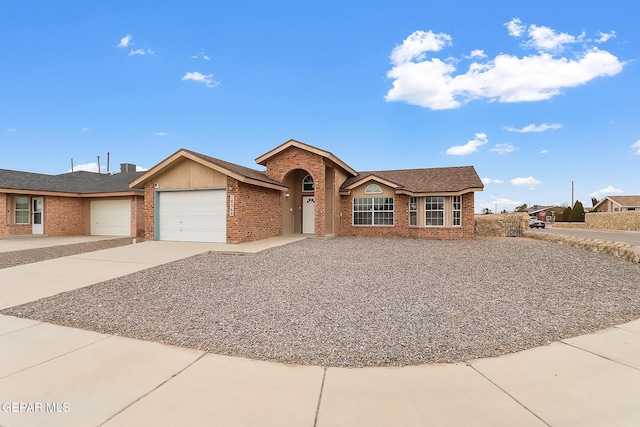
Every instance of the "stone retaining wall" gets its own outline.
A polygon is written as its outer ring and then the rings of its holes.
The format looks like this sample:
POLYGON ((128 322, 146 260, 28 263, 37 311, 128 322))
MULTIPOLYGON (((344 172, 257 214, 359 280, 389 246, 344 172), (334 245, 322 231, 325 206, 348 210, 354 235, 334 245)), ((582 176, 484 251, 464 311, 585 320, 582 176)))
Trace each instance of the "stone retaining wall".
POLYGON ((527 231, 523 234, 526 237, 563 244, 573 247, 575 247, 594 252, 599 252, 608 254, 640 264, 640 246, 634 246, 626 243, 606 241, 597 239, 587 239, 570 236, 566 236, 544 233, 527 231))
POLYGON ((522 236, 527 229, 528 231, 529 217, 526 213, 510 213, 504 214, 475 215, 476 227, 476 236, 481 237, 513 237, 522 236))
POLYGON ((623 230, 640 231, 640 212, 595 212, 591 213, 588 213, 585 217, 586 228, 612 230, 623 230))

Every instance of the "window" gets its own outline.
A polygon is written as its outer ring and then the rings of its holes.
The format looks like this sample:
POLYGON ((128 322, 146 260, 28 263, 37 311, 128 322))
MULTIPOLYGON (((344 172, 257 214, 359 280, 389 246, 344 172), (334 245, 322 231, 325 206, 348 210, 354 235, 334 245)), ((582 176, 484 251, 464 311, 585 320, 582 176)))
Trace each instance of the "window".
POLYGON ((452 199, 452 204, 453 220, 452 222, 453 226, 461 226, 461 222, 462 200, 462 196, 453 196, 452 199))
POLYGON ((309 192, 314 191, 314 182, 313 178, 309 175, 308 175, 304 177, 302 185, 302 191, 305 192, 309 192))
POLYGON ((29 224, 30 209, 29 208, 29 198, 21 196, 19 197, 15 197, 15 224, 29 224))
POLYGON ((367 186, 364 192, 366 194, 381 194, 382 192, 382 190, 380 186, 375 184, 371 184, 367 186))
POLYGON ((409 200, 409 225, 412 226, 417 226, 417 217, 418 201, 417 197, 410 197, 409 200))
POLYGON ((382 198, 353 198, 353 225, 393 225, 394 217, 394 199, 392 198, 380 197, 382 198))
POLYGON ((428 226, 444 226, 444 196, 426 196, 425 199, 425 224, 428 226))

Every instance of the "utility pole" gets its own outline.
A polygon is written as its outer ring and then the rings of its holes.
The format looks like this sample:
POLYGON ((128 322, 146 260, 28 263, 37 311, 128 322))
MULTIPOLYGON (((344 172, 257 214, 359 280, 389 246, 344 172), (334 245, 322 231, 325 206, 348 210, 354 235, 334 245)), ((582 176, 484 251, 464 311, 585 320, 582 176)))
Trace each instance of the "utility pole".
POLYGON ((573 208, 574 204, 574 182, 575 181, 571 180, 571 200, 572 200, 571 204, 571 208, 573 208))

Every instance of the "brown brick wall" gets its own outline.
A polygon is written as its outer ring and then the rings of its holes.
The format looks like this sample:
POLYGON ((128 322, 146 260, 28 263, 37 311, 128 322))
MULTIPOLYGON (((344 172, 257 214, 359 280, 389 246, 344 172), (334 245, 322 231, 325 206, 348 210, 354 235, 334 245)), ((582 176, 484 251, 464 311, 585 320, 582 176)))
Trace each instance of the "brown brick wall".
POLYGON ((84 200, 80 198, 46 196, 44 199, 44 233, 51 237, 77 235, 83 235, 85 231, 85 225, 84 221, 85 215, 84 205, 84 200))
MULTIPOLYGON (((394 195, 394 226, 352 226, 352 196, 341 196, 342 228, 342 235, 347 236, 390 237, 398 237, 421 238, 443 240, 466 239, 474 238, 474 193, 463 194, 462 205, 462 227, 426 227, 422 226, 408 227, 408 209, 409 195, 394 195)), ((450 211, 445 214, 450 215, 450 211)))
POLYGON ((293 170, 298 169, 306 170, 312 177, 314 181, 315 190, 314 194, 315 204, 315 235, 319 237, 325 236, 326 229, 325 212, 325 165, 324 158, 318 155, 296 147, 290 147, 267 160, 266 166, 267 168, 266 172, 267 176, 280 182, 283 182, 287 174, 293 170))
POLYGON ((8 210, 7 197, 7 193, 0 193, 0 236, 4 236, 8 234, 7 224, 8 222, 8 216, 11 214, 8 210))
POLYGON ((144 201, 144 236, 146 240, 154 240, 154 203, 155 191, 154 182, 149 182, 145 185, 144 192, 145 190, 144 201))
POLYGON ((143 196, 133 196, 132 200, 131 217, 131 223, 132 237, 145 237, 145 201, 143 196))
POLYGON ((227 190, 227 243, 239 243, 264 239, 282 235, 283 231, 282 204, 282 193, 279 191, 247 184, 238 181, 228 176, 228 188, 232 186, 232 190, 227 190), (231 211, 230 196, 234 196, 233 216, 229 215, 231 211))

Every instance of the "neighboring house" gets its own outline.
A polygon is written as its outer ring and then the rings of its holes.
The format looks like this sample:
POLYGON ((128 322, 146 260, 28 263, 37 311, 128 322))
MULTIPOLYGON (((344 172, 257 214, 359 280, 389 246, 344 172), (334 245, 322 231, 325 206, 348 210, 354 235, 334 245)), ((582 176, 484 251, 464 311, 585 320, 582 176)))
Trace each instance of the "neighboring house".
POLYGON ((121 164, 121 173, 111 174, 103 174, 81 171, 55 175, 51 175, 0 169, 0 230, 0 237, 31 234, 53 236, 84 235, 135 236, 144 235, 144 208, 143 191, 129 188, 129 183, 141 174, 135 172, 135 165, 121 164))
POLYGON ((539 220, 552 223, 558 221, 562 220, 562 215, 566 207, 560 206, 545 206, 533 205, 532 207, 527 209, 527 213, 528 213, 530 217, 534 217, 539 220))
POLYGON ((629 196, 607 196, 599 202, 593 207, 593 212, 617 212, 640 211, 640 195, 633 195, 629 196))
POLYGON ((266 167, 266 171, 259 171, 184 149, 179 150, 130 183, 132 189, 145 191, 145 237, 150 240, 191 241, 239 243, 277 236, 303 233, 321 237, 329 235, 370 236, 398 236, 440 239, 474 238, 474 191, 482 191, 483 184, 472 166, 424 169, 358 172, 329 152, 292 139, 255 159, 257 163, 266 167))

